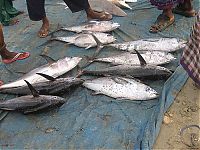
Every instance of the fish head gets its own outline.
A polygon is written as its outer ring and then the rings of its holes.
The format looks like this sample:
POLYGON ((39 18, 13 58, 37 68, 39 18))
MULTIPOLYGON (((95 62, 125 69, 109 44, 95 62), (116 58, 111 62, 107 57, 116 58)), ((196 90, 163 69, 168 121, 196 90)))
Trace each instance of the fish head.
POLYGON ((149 97, 152 99, 157 98, 159 95, 159 93, 152 88, 148 86, 147 85, 146 89, 145 89, 148 94, 148 98, 149 97))
POLYGON ((51 101, 52 105, 61 105, 65 103, 66 102, 64 98, 57 96, 50 96, 49 99, 51 101))

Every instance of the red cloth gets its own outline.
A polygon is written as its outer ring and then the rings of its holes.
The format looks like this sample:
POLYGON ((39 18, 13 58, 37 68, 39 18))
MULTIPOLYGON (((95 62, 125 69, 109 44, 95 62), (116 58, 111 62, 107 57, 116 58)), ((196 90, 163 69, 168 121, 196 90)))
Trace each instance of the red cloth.
POLYGON ((191 78, 199 85, 200 85, 200 9, 199 11, 196 20, 195 24, 193 25, 192 32, 189 39, 188 43, 183 52, 180 62, 183 67, 188 73, 191 78))

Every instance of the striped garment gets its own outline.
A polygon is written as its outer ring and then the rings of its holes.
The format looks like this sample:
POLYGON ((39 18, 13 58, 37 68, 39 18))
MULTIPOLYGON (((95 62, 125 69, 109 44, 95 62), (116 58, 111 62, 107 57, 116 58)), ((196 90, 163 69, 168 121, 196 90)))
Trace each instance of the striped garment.
POLYGON ((196 21, 192 29, 192 32, 189 39, 188 43, 183 52, 180 62, 183 67, 188 73, 191 78, 200 86, 200 9, 199 11, 196 20, 196 21))
POLYGON ((172 8, 176 6, 177 4, 182 3, 185 1, 183 0, 150 0, 150 3, 155 6, 159 9, 162 10, 172 8))

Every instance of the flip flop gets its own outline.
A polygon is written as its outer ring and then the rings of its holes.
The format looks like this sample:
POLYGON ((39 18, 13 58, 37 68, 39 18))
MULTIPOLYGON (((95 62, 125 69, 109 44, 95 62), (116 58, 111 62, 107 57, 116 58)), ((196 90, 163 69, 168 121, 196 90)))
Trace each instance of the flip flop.
POLYGON ((3 59, 2 62, 6 64, 10 64, 11 63, 18 60, 22 60, 28 58, 30 55, 30 53, 26 52, 22 53, 18 53, 15 55, 16 56, 11 59, 3 59))
POLYGON ((93 18, 88 17, 88 20, 92 20, 97 19, 101 21, 108 21, 112 19, 112 15, 109 13, 104 11, 100 12, 98 11, 94 11, 100 14, 100 16, 93 18))
POLYGON ((173 10, 173 13, 181 15, 187 17, 192 17, 196 16, 197 13, 196 12, 194 9, 188 11, 188 10, 181 9, 178 5, 177 8, 176 6, 173 10))
POLYGON ((3 81, 0 80, 0 86, 4 84, 3 81))
POLYGON ((164 30, 168 27, 174 23, 175 19, 169 20, 171 19, 167 16, 162 14, 160 14, 157 19, 155 23, 153 24, 155 25, 152 25, 149 31, 151 33, 155 33, 160 32, 164 30))

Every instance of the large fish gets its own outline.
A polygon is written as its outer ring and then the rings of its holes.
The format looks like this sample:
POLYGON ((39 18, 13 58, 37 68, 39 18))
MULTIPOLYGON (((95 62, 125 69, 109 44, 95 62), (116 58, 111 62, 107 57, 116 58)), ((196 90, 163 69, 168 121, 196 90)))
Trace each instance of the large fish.
POLYGON ((19 111, 24 113, 24 114, 36 112, 41 110, 54 107, 58 107, 64 104, 65 102, 66 101, 62 98, 57 96, 43 95, 39 95, 39 94, 31 85, 31 84, 26 81, 32 93, 32 95, 28 95, 15 98, 9 100, 1 101, 0 102, 0 109, 2 110, 15 111, 19 111))
POLYGON ((116 76, 117 75, 129 77, 133 78, 135 77, 150 78, 148 77, 152 78, 169 77, 172 73, 169 69, 162 67, 154 65, 147 64, 147 63, 140 53, 136 50, 135 51, 138 57, 140 64, 141 65, 119 65, 111 67, 95 70, 94 71, 88 70, 82 70, 79 74, 78 76, 83 74, 100 75, 112 75, 116 76))
POLYGON ((43 55, 48 61, 49 63, 45 65, 39 67, 22 76, 22 77, 17 80, 7 84, 0 86, 0 90, 8 88, 13 88, 21 86, 26 86, 26 83, 23 81, 26 80, 32 84, 38 83, 41 82, 48 81, 45 78, 35 73, 40 73, 47 74, 55 78, 64 74, 74 68, 79 63, 82 58, 76 57, 66 57, 62 59, 60 59, 56 61, 52 59, 49 57, 43 55))
POLYGON ((133 79, 118 77, 102 77, 104 78, 100 78, 91 80, 87 80, 82 84, 87 88, 95 91, 95 94, 103 94, 117 99, 126 100, 148 100, 153 99, 158 97, 158 93, 153 89, 152 88, 133 79))
MULTIPOLYGON (((72 36, 64 37, 52 37, 50 40, 50 41, 55 40, 68 43, 71 44, 73 44, 79 47, 82 47, 88 49, 92 47, 98 46, 97 45, 97 44, 92 35, 90 34, 84 33, 80 33, 72 36)), ((110 34, 98 32, 94 32, 96 33, 93 33, 99 40, 102 44, 109 44, 114 42, 115 40, 116 42, 116 38, 110 34)))
MULTIPOLYGON (((137 54, 130 53, 126 52, 118 55, 102 58, 97 58, 92 61, 107 62, 117 65, 116 64, 136 65, 139 65, 140 63, 139 59, 138 58, 137 54)), ((159 65, 168 63, 176 59, 172 54, 163 52, 155 51, 148 51, 141 54, 142 56, 145 60, 147 64, 155 65, 159 65)))
POLYGON ((122 43, 110 44, 107 46, 116 47, 114 48, 119 49, 125 51, 134 52, 134 50, 141 51, 161 51, 172 52, 184 47, 185 47, 186 43, 186 41, 176 38, 152 38, 150 39, 143 39, 134 41, 126 42, 122 43))
POLYGON ((143 66, 139 65, 116 65, 118 66, 113 66, 111 67, 94 70, 83 70, 81 74, 81 75, 85 74, 98 75, 111 75, 115 76, 116 75, 128 77, 138 77, 149 78, 164 77, 168 77, 173 73, 168 69, 163 67, 152 65, 147 65, 143 66))
MULTIPOLYGON (((38 74, 42 76, 48 80, 43 82, 32 84, 34 87, 39 93, 39 94, 46 95, 56 95, 61 93, 65 91, 71 87, 82 84, 83 82, 83 80, 79 78, 70 77, 66 78, 57 78, 57 79, 52 77, 45 74, 37 73, 38 74)), ((22 95, 26 95, 31 94, 31 92, 28 87, 29 86, 20 86, 11 88, 0 89, 0 93, 13 94, 22 95)))
POLYGON ((67 27, 59 29, 61 30, 70 31, 78 33, 85 31, 98 32, 108 32, 112 31, 116 29, 120 26, 118 23, 115 23, 111 21, 90 21, 86 24, 85 24, 77 26, 67 27))

